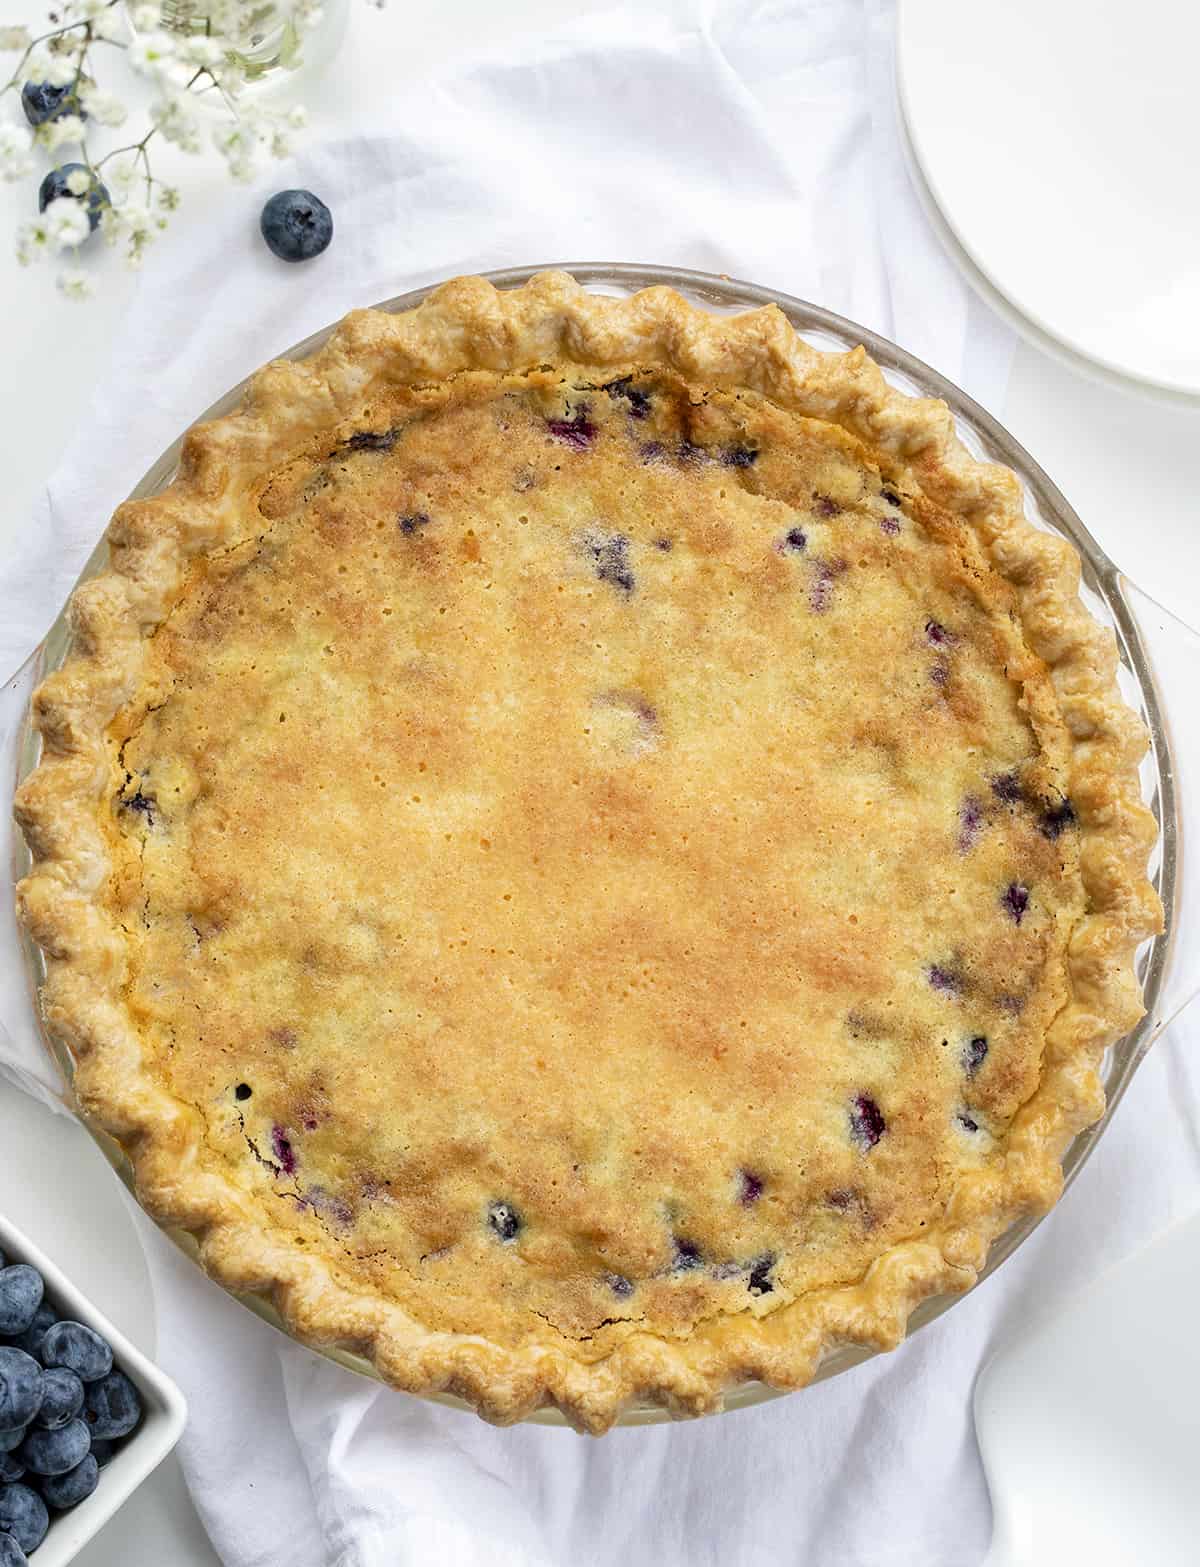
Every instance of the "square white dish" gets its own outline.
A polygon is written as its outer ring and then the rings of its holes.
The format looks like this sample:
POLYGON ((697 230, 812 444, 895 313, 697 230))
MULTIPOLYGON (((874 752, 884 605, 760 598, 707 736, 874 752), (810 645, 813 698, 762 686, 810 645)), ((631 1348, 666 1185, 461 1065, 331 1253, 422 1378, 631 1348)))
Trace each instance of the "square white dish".
POLYGON ((51 1512, 50 1528, 43 1542, 30 1557, 36 1567, 65 1567, 172 1450, 180 1438, 187 1421, 187 1404, 179 1388, 88 1300, 53 1261, 4 1216, 0 1214, 0 1249, 7 1263, 26 1262, 43 1274, 46 1297, 64 1319, 80 1321, 102 1335, 112 1347, 115 1366, 127 1374, 142 1398, 143 1418, 136 1430, 117 1447, 109 1464, 102 1468, 96 1491, 75 1507, 63 1513, 51 1512))

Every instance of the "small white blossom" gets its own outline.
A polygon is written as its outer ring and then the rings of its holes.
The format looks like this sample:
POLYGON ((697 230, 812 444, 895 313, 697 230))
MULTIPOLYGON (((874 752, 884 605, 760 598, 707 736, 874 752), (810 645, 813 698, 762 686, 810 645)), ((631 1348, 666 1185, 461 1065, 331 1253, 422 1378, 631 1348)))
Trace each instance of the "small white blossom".
POLYGON ((119 8, 114 7, 103 10, 92 20, 92 32, 94 38, 113 43, 124 43, 127 36, 127 28, 119 8))
POLYGON ((33 170, 32 149, 32 136, 17 126, 9 123, 1 123, 0 128, 0 180, 14 181, 28 175, 33 170))
POLYGON ((225 57, 226 48, 219 39, 200 35, 183 39, 178 48, 178 58, 195 67, 207 67, 219 65, 225 57))
POLYGON ((68 87, 74 82, 77 69, 76 64, 63 53, 53 53, 47 48, 39 46, 30 55, 24 69, 25 81, 44 82, 57 87, 68 87))
POLYGON ((71 171, 66 177, 66 186, 71 195, 78 197, 83 196, 91 187, 91 177, 88 171, 82 167, 71 171))
POLYGON ((59 250, 77 247, 87 239, 91 231, 88 215, 84 204, 70 197, 59 197, 49 203, 43 215, 48 242, 59 250))
POLYGON ((286 123, 294 129, 303 129, 308 123, 308 114, 303 105, 296 104, 286 114, 286 123))
POLYGON ((30 45, 31 37, 28 27, 20 26, 0 27, 0 51, 17 51, 26 49, 30 45))
POLYGON ((39 219, 22 225, 18 228, 16 236, 16 252, 19 263, 24 267, 42 258, 48 253, 49 239, 45 220, 39 219))
POLYGON ((84 122, 78 115, 68 114, 45 122, 36 128, 34 135, 37 142, 49 152, 55 152, 59 147, 72 143, 80 142, 84 134, 84 122))
POLYGON ((200 129, 186 93, 178 93, 168 97, 160 98, 151 104, 148 111, 150 119, 167 141, 171 142, 187 153, 199 153, 202 149, 200 129))
POLYGON ((80 99, 89 116, 99 124, 111 127, 119 127, 127 117, 127 108, 115 94, 101 90, 91 83, 81 85, 80 99))
POLYGON ((183 86, 192 73, 185 61, 179 58, 178 41, 168 33, 160 30, 137 35, 128 47, 127 58, 133 69, 163 85, 183 86))
POLYGON ((214 145, 225 159, 230 176, 240 182, 248 181, 254 174, 254 156, 257 139, 249 125, 240 122, 217 127, 213 135, 214 145))
POLYGON ((88 276, 75 268, 59 274, 56 280, 56 286, 65 297, 75 300, 82 300, 92 296, 93 288, 88 276))
POLYGON ((169 185, 161 185, 158 191, 157 198, 161 207, 166 211, 172 211, 178 208, 181 197, 177 188, 169 185))

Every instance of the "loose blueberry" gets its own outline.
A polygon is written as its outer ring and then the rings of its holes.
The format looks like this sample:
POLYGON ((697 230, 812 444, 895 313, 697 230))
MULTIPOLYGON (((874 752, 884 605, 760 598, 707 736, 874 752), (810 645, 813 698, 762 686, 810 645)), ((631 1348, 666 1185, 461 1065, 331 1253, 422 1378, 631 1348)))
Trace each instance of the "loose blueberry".
POLYGON ((598 578, 626 594, 632 594, 636 581, 629 559, 630 540, 625 535, 593 533, 586 536, 584 546, 598 578))
MULTIPOLYGON (((0 1335, 9 1336, 23 1333, 32 1323, 43 1296, 44 1284, 40 1273, 29 1264, 19 1263, 0 1270, 0 1335)), ((6 1423, 0 1418, 0 1425, 6 1423)))
POLYGON ((792 552, 799 553, 805 550, 807 543, 807 536, 801 528, 797 527, 789 530, 784 539, 785 547, 792 552))
POLYGON ((763 1181, 759 1176, 743 1168, 739 1173, 739 1183, 738 1202, 743 1206, 751 1206, 759 1199, 763 1190, 763 1181))
POLYGON ((10 1346, 24 1350, 28 1354, 40 1360, 42 1343, 46 1330, 58 1320, 58 1312, 44 1299, 37 1309, 29 1327, 21 1334, 9 1336, 10 1346))
POLYGON ((886 1129, 886 1122, 876 1102, 868 1095, 858 1095, 852 1103, 849 1115, 851 1135, 864 1151, 876 1146, 886 1129))
POLYGON ((1030 895, 1028 888, 1018 883, 1010 883, 1002 893, 1000 901, 1003 907, 1018 926, 1021 922, 1028 908, 1030 895))
POLYGON ((634 1285, 627 1277, 614 1273, 607 1273, 602 1276, 605 1284, 618 1299, 627 1299, 633 1294, 634 1285))
POLYGON ((42 1542, 48 1529, 49 1517, 46 1507, 40 1496, 27 1485, 14 1483, 0 1486, 0 1539, 5 1533, 11 1535, 26 1554, 31 1554, 42 1542))
POLYGON ((1015 769, 994 777, 991 781, 991 788, 996 797, 1003 802, 1011 804, 1020 802, 1023 796, 1019 775, 1015 769))
POLYGON ((12 1430, 0 1431, 0 1453, 6 1454, 16 1449, 24 1438, 26 1427, 22 1425, 12 1430))
POLYGON ((11 1432, 29 1423, 37 1412, 43 1395, 43 1371, 36 1361, 24 1351, 11 1346, 0 1347, 0 1431, 11 1432))
POLYGON ((5 1533, 0 1535, 0 1567, 28 1567, 28 1558, 13 1535, 5 1533))
POLYGON ((398 517, 398 525, 402 534, 409 536, 416 534, 418 530, 429 525, 431 520, 428 514, 423 512, 418 512, 409 514, 403 514, 398 517))
POLYGON ((115 1445, 113 1441, 105 1439, 100 1439, 93 1437, 91 1448, 91 1455, 96 1461, 100 1468, 105 1467, 111 1460, 115 1451, 115 1445))
POLYGON ((812 508, 816 515, 828 519, 840 514, 842 507, 829 496, 817 493, 814 497, 812 508))
POLYGON ((74 1468, 62 1475, 43 1479, 41 1489, 43 1497, 50 1507, 61 1512, 76 1505, 95 1491, 98 1480, 98 1465, 94 1456, 88 1454, 74 1468))
POLYGON ((630 415, 636 419, 642 419, 648 416, 651 408, 651 401, 648 393, 633 386, 633 376, 627 376, 605 384, 602 389, 613 399, 623 399, 627 404, 630 415))
POLYGON ((108 1375, 112 1368, 112 1350, 106 1341, 89 1326, 68 1320, 56 1323, 47 1330, 42 1343, 42 1361, 47 1368, 61 1366, 72 1371, 85 1383, 98 1380, 108 1375))
POLYGON ((35 127, 70 114, 86 120, 88 116, 75 94, 71 84, 55 85, 45 82, 27 82, 22 86, 21 98, 23 111, 29 124, 35 127))
POLYGON ((287 1175, 293 1174, 297 1166, 297 1160, 292 1144, 283 1127, 277 1124, 272 1127, 271 1136, 271 1147, 281 1173, 287 1175))
POLYGON ((984 1036, 974 1036, 967 1043, 963 1050, 962 1057, 962 1062, 964 1070, 968 1076, 974 1076, 982 1064, 988 1053, 988 1039, 984 1036))
POLYGON ((8 1452, 0 1453, 0 1483, 11 1483, 21 1479, 26 1472, 24 1466, 16 1456, 14 1452, 8 1452))
POLYGON ((39 1475, 60 1475, 75 1467, 88 1453, 91 1440, 90 1430, 83 1420, 75 1419, 55 1430, 32 1429, 18 1450, 19 1458, 31 1473, 39 1475))
POLYGON ((589 419, 586 407, 580 407, 570 419, 547 419, 547 427, 553 437, 575 450, 582 451, 590 447, 597 434, 597 426, 589 419))
MULTIPOLYGON (((84 1385, 76 1374, 62 1367, 55 1367, 44 1372, 42 1380, 43 1390, 42 1401, 35 1418, 37 1426, 50 1430, 61 1428, 80 1413, 84 1402, 84 1385)), ((93 1385, 102 1388, 114 1377, 122 1374, 114 1372, 103 1382, 93 1385)), ((102 1432, 101 1435, 114 1435, 119 1433, 102 1432)))
POLYGON ((1052 841, 1059 839, 1064 830, 1075 822, 1076 814, 1070 801, 1064 798, 1061 803, 1043 812, 1039 824, 1041 834, 1052 841))
POLYGON ((39 211, 44 212, 51 201, 66 197, 85 202, 91 233, 98 228, 103 210, 112 203, 107 187, 92 175, 87 166, 76 162, 68 162, 52 170, 44 177, 39 188, 38 203, 39 211), (82 195, 76 196, 68 187, 68 176, 79 171, 89 178, 89 186, 82 195))
POLYGON ((327 248, 333 236, 333 221, 329 208, 308 190, 292 189, 274 194, 263 206, 260 221, 261 233, 268 247, 276 257, 286 262, 295 263, 314 258, 327 248))
POLYGON ((742 446, 733 446, 725 449, 721 454, 720 460, 723 465, 730 468, 740 469, 749 468, 757 461, 759 454, 758 450, 750 447, 742 446))
POLYGON ((501 1241, 509 1242, 515 1239, 522 1226, 522 1221, 514 1206, 507 1202, 499 1201, 492 1203, 488 1210, 487 1221, 489 1226, 501 1241))
POLYGON ((769 1275, 777 1260, 774 1254, 766 1253, 755 1260, 750 1266, 748 1284, 750 1294, 761 1295, 773 1292, 774 1284, 769 1275))
POLYGON ((240 1101, 244 1101, 250 1098, 252 1094, 252 1090, 250 1086, 243 1082, 235 1086, 235 1098, 240 1101))
POLYGON ((672 1272, 679 1273, 693 1271, 702 1266, 702 1253, 700 1247, 690 1240, 676 1237, 673 1242, 674 1250, 672 1265, 672 1272))

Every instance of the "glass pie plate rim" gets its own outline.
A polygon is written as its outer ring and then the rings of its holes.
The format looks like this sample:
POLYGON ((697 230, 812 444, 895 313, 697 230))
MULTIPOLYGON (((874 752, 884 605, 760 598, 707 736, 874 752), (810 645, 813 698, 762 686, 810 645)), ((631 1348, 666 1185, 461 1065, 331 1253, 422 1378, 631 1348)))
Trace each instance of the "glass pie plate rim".
MULTIPOLYGON (((940 397, 950 406, 959 435, 972 454, 1005 464, 1021 479, 1029 520, 1067 537, 1081 555, 1084 603, 1117 635, 1125 694, 1147 723, 1151 742, 1143 773, 1144 792, 1159 822, 1160 836, 1150 866, 1167 913, 1166 931, 1143 946, 1139 959, 1147 1012, 1138 1025, 1107 1052, 1102 1070, 1106 1094, 1105 1115, 1075 1138, 1063 1157, 1064 1189, 1075 1179, 1106 1129, 1125 1090, 1157 1034, 1190 997, 1170 998, 1167 987, 1175 932, 1180 878, 1180 825, 1174 768, 1163 709, 1139 622, 1129 600, 1132 588, 1040 466, 1002 425, 950 381, 892 342, 834 313, 785 293, 720 275, 654 265, 602 263, 558 263, 498 270, 482 274, 499 288, 516 288, 541 271, 563 270, 592 291, 619 296, 665 284, 706 309, 725 314, 772 304, 778 306, 807 341, 821 350, 843 351, 862 343, 892 384, 913 395, 940 397)), ((66 1082, 68 1102, 130 1191, 134 1192, 132 1168, 119 1143, 82 1113, 70 1096, 72 1065, 68 1050, 43 1024, 36 998, 43 972, 41 951, 20 933, 32 1001, 46 1045, 66 1082)), ((978 1283, 990 1276, 1042 1223, 1042 1215, 1020 1219, 993 1244, 978 1283)), ((183 431, 129 493, 139 499, 165 487, 176 472, 183 431)), ((35 656, 37 679, 61 664, 70 646, 63 609, 35 656)), ((880 1352, 853 1345, 828 1350, 813 1380, 820 1381, 850 1369, 880 1352)), ((723 1401, 726 1412, 783 1396, 788 1391, 752 1381, 729 1388, 723 1401)), ((927 1326, 964 1296, 940 1294, 921 1302, 909 1318, 908 1335, 927 1326)), ((620 1413, 619 1425, 653 1424, 672 1418, 658 1405, 633 1403, 620 1413)), ((269 1297, 238 1292, 235 1297, 282 1333, 288 1331, 269 1297)), ((18 782, 36 763, 39 743, 26 718, 18 746, 18 782)), ((358 1373, 379 1379, 369 1360, 329 1345, 316 1351, 358 1373)), ((381 302, 373 308, 397 312, 414 307, 438 284, 434 282, 381 302)), ((321 347, 336 322, 281 351, 277 358, 299 359, 321 347)), ((201 420, 217 417, 235 408, 248 384, 244 379, 197 417, 201 420)), ((164 1232, 198 1265, 198 1245, 189 1233, 164 1224, 164 1232)), ((79 578, 84 581, 103 568, 106 551, 102 538, 79 578)), ((528 1417, 532 1422, 567 1427, 559 1410, 547 1407, 528 1417)), ((451 1394, 432 1393, 430 1400, 464 1411, 470 1406, 451 1394)), ((15 869, 18 876, 28 867, 28 853, 18 836, 15 869)))

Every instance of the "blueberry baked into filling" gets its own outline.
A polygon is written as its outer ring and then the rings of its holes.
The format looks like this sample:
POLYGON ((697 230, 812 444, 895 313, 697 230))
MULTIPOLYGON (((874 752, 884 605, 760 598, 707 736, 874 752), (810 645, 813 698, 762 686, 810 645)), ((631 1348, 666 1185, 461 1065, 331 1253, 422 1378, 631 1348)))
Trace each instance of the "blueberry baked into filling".
POLYGON ((403 317, 360 312, 310 361, 263 370, 242 412, 192 433, 178 482, 113 519, 110 572, 76 594, 76 656, 37 696, 47 755, 17 802, 38 863, 21 890, 21 914, 49 954, 47 1014, 76 1050, 80 1098, 133 1155, 147 1208, 198 1233, 206 1267, 231 1288, 269 1290, 299 1337, 357 1348, 397 1387, 454 1390, 497 1421, 555 1402, 582 1428, 602 1431, 635 1396, 702 1414, 740 1379, 800 1386, 831 1343, 896 1344, 918 1299, 971 1285, 996 1234, 1056 1197, 1063 1147, 1101 1109, 1098 1057, 1141 1013, 1131 955, 1160 918, 1144 869, 1154 830, 1136 781, 1145 736, 1117 694, 1112 639, 1082 611, 1071 551, 1025 522, 1013 476, 968 457, 941 406, 894 393, 864 355, 819 356, 770 309, 733 321, 706 316, 664 289, 616 302, 548 274, 511 295, 462 279, 403 317))

